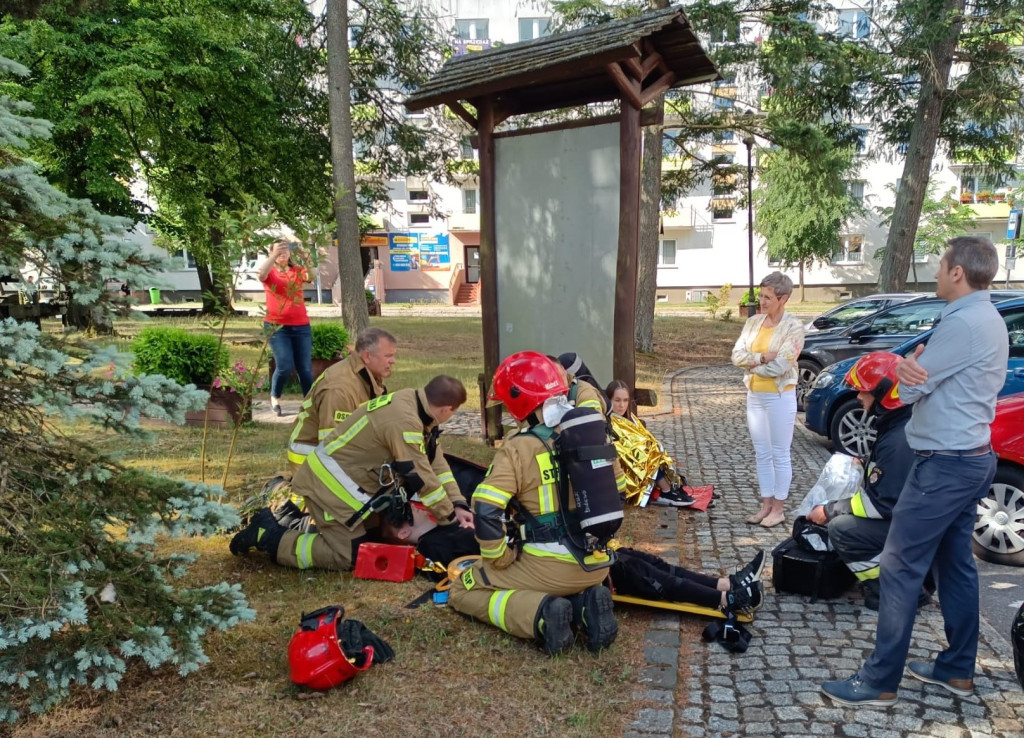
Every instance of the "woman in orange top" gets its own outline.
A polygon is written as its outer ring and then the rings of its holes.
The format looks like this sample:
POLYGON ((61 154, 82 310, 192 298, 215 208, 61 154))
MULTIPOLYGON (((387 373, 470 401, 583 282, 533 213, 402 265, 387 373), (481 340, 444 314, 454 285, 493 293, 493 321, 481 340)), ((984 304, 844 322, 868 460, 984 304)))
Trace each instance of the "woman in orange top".
POLYGON ((303 294, 304 285, 310 281, 305 268, 292 262, 292 253, 299 246, 280 239, 271 246, 270 255, 259 267, 258 276, 264 286, 266 299, 266 314, 263 329, 270 334, 269 341, 275 359, 275 369, 271 383, 271 405, 277 415, 282 415, 280 400, 285 383, 294 370, 298 375, 303 394, 308 392, 313 383, 312 368, 312 334, 303 294))

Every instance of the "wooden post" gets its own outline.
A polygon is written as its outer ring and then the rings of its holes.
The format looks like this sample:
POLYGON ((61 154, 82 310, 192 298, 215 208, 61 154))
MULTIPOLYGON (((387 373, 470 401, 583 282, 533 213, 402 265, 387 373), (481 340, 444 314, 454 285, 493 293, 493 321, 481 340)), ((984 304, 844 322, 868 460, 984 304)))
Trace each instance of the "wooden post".
MULTIPOLYGON (((477 105, 478 118, 480 182, 480 292, 485 381, 488 387, 499 363, 499 350, 497 288, 495 183, 495 147, 494 142, 495 112, 493 100, 487 98, 477 105)), ((491 441, 499 439, 504 435, 501 423, 502 408, 498 407, 487 408, 485 403, 481 410, 487 439, 491 441)))
POLYGON ((620 198, 618 244, 613 336, 613 365, 615 378, 624 381, 631 387, 635 387, 635 311, 640 215, 641 109, 633 105, 623 96, 621 103, 620 126, 620 198))

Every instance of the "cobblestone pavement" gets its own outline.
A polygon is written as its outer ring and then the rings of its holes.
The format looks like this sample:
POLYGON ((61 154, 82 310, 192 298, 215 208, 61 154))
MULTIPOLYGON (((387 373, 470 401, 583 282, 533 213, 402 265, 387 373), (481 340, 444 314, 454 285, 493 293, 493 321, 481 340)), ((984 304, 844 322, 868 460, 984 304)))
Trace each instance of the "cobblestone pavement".
MULTIPOLYGON (((819 691, 820 682, 853 674, 873 648, 876 614, 862 607, 856 589, 841 599, 813 603, 806 597, 771 592, 771 557, 765 570, 766 601, 750 628, 754 637, 746 654, 730 654, 716 644, 698 644, 688 679, 677 679, 680 616, 658 616, 645 636, 648 665, 636 694, 659 706, 641 710, 627 732, 629 738, 657 736, 777 736, 820 735, 868 738, 941 736, 945 738, 1024 737, 1024 696, 1013 672, 1013 659, 1008 640, 989 626, 983 617, 974 697, 962 698, 907 677, 902 682, 896 707, 850 709, 835 705, 819 691)), ((769 551, 789 535, 789 522, 769 530, 743 522, 757 504, 753 454, 745 424, 745 392, 739 371, 727 366, 686 368, 668 378, 662 392, 672 399, 671 411, 645 418, 693 484, 714 484, 721 497, 707 515, 707 523, 685 526, 694 535, 698 560, 690 568, 729 571, 750 558, 757 546, 769 551)), ((794 484, 788 509, 796 505, 817 477, 829 453, 809 432, 798 426, 793 445, 794 484)), ((930 660, 945 644, 939 606, 935 602, 919 611, 910 652, 911 659, 930 660)), ((696 513, 671 509, 662 512, 668 519, 696 513)), ((675 529, 663 533, 673 539, 675 529)))

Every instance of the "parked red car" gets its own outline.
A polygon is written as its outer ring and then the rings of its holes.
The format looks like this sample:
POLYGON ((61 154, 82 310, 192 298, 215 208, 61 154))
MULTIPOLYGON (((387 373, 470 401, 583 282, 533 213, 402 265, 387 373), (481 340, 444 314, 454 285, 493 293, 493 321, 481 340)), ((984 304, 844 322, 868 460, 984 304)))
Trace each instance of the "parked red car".
POLYGON ((997 403, 995 419, 991 425, 991 435, 993 447, 999 458, 996 474, 988 496, 979 501, 973 541, 974 552, 981 559, 995 563, 1024 567, 1024 393, 1005 397, 997 403))

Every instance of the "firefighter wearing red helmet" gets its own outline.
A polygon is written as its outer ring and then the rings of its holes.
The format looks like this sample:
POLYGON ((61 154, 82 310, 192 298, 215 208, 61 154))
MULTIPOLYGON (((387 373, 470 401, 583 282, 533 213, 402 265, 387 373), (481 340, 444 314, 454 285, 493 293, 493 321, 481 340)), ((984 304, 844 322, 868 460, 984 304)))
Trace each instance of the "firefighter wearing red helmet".
POLYGON ((896 369, 903 357, 890 352, 878 351, 862 356, 846 375, 845 381, 858 391, 857 397, 868 416, 874 416, 877 436, 868 458, 864 462, 864 477, 861 489, 851 497, 813 508, 808 517, 813 522, 828 526, 829 540, 840 557, 861 583, 866 608, 877 610, 879 602, 879 562, 891 522, 892 513, 913 463, 914 455, 906 439, 905 427, 911 416, 911 409, 899 401, 896 369))
POLYGON ((550 433, 570 406, 565 397, 568 387, 564 373, 545 355, 526 350, 509 356, 495 372, 491 399, 502 402, 510 414, 526 428, 500 446, 484 481, 476 487, 472 502, 482 560, 453 582, 449 603, 457 610, 523 639, 536 639, 552 656, 573 644, 574 629, 583 633, 592 652, 610 645, 617 633, 610 591, 600 584, 608 572, 603 569, 587 571, 561 542, 531 537, 529 525, 509 527, 525 531, 524 537, 510 544, 503 518, 509 510, 518 522, 526 518, 546 524, 556 518, 560 508, 554 459, 543 436, 550 433))

